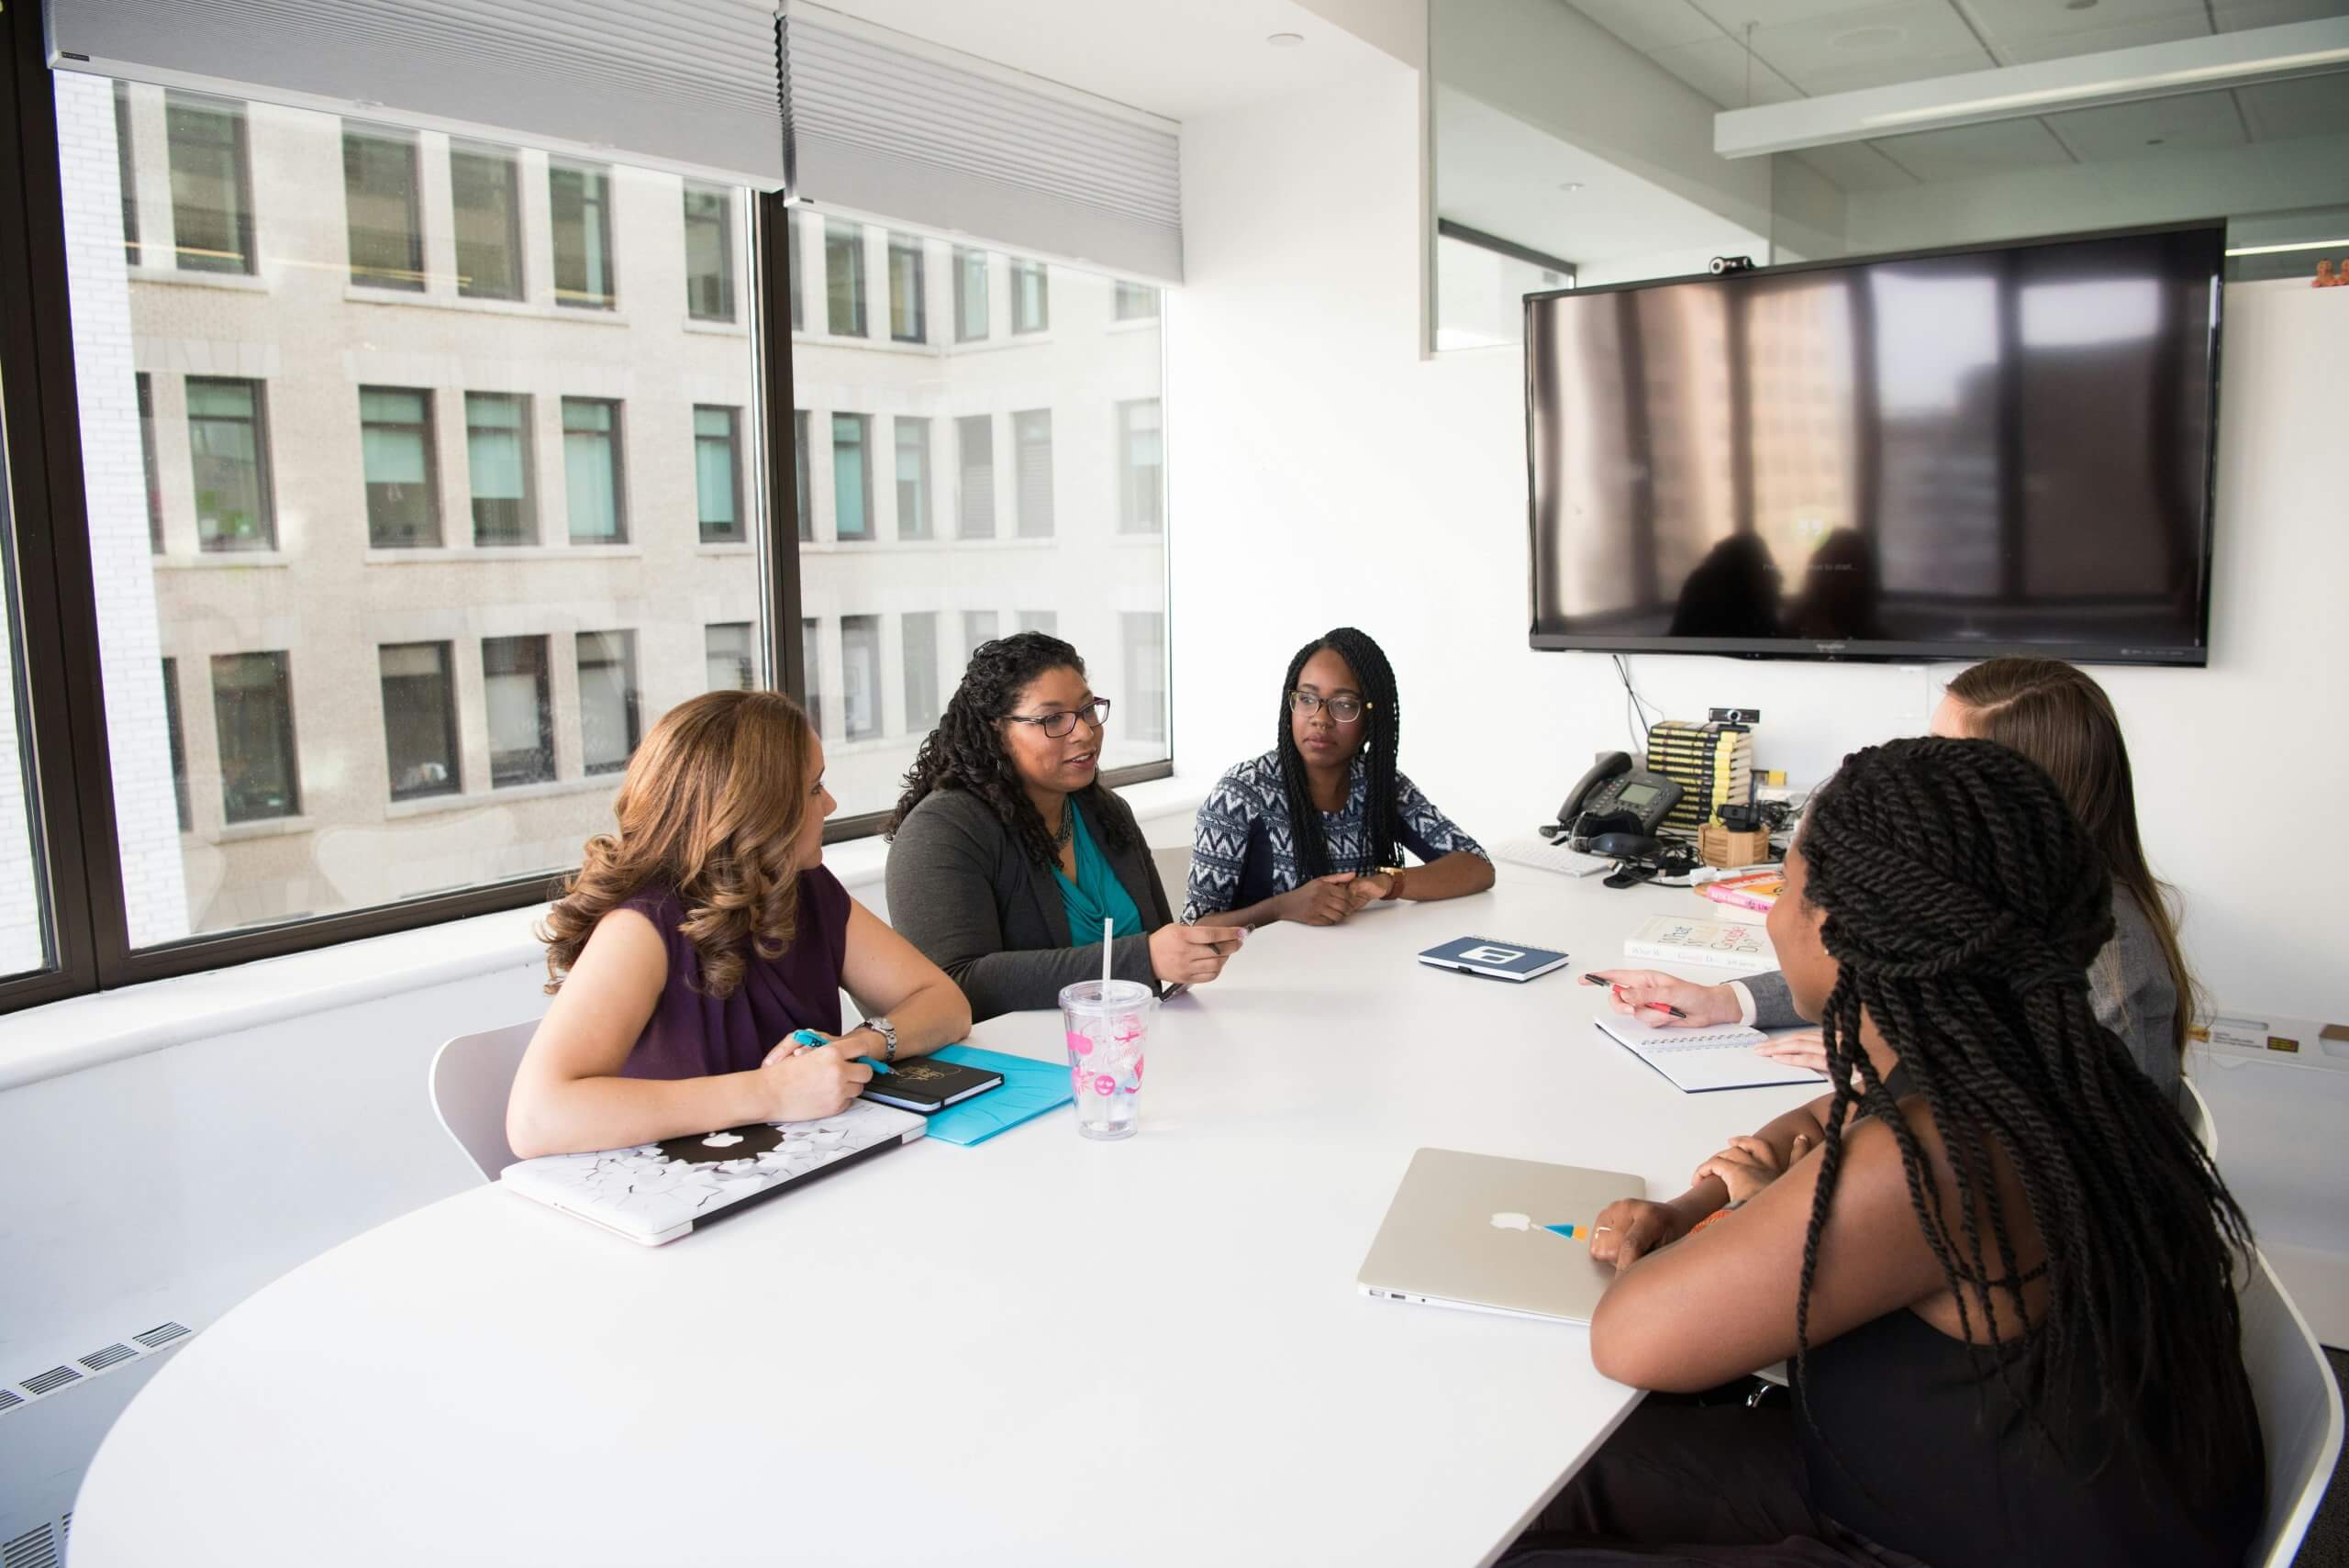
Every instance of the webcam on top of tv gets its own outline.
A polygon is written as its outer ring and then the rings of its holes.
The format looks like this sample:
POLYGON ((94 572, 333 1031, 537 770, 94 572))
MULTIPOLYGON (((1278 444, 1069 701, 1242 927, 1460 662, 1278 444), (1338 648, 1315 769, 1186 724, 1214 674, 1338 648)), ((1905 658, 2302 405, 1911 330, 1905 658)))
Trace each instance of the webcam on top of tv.
POLYGON ((1717 276, 1754 271, 1756 264, 1749 255, 1714 256, 1709 262, 1709 272, 1717 276))

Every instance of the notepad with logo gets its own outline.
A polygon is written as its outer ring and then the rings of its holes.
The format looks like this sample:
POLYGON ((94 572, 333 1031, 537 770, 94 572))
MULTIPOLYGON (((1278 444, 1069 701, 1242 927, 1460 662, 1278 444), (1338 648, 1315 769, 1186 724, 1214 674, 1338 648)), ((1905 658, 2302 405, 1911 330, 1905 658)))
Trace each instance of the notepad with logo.
POLYGON ((1478 936, 1460 938, 1420 952, 1419 962, 1432 966, 1522 984, 1555 970, 1568 962, 1566 952, 1478 936))
POLYGON ((1773 1037, 1761 1030, 1735 1025, 1689 1029, 1646 1025, 1634 1018, 1602 1016, 1596 1021, 1600 1031, 1627 1049, 1686 1092, 1697 1093, 1725 1089, 1823 1083, 1824 1074, 1758 1055, 1754 1048, 1773 1037))

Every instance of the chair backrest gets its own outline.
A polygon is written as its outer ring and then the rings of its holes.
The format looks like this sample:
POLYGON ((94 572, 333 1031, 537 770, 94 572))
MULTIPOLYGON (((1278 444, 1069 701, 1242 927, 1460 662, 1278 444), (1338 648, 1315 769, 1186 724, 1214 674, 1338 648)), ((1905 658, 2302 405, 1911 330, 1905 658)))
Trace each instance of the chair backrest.
POLYGON ((2343 1419, 2341 1394, 2317 1340, 2263 1256, 2254 1253, 2240 1291, 2243 1361, 2257 1407, 2266 1463, 2267 1493, 2261 1531, 2246 1561, 2256 1568, 2289 1568, 2314 1518, 2342 1449, 2343 1419))
POLYGON ((2210 1160, 2215 1163, 2219 1152, 2215 1125, 2208 1101, 2189 1078, 2180 1077, 2181 1097, 2179 1107, 2191 1131, 2210 1160))
POLYGON ((429 1090, 436 1113, 445 1130, 489 1181, 517 1159, 506 1137, 507 1108, 512 1084, 523 1054, 540 1022, 535 1019, 495 1029, 451 1038, 437 1051, 429 1070, 429 1090))

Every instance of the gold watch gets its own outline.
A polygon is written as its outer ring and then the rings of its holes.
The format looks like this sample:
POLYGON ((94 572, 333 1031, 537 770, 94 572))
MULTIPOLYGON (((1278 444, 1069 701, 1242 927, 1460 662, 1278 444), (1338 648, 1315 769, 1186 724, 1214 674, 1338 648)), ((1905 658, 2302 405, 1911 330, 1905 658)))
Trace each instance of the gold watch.
POLYGON ((1390 900, 1401 897, 1407 868, 1400 865, 1379 867, 1379 873, 1389 878, 1389 887, 1384 898, 1390 900))

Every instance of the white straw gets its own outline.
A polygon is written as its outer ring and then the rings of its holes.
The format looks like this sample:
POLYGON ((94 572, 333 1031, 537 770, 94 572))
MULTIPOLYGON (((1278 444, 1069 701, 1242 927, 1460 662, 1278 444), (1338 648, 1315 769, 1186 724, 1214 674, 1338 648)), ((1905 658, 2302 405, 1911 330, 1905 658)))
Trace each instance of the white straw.
POLYGON ((1104 951, 1102 989, 1101 995, 1105 1002, 1113 978, 1111 944, 1113 938, 1113 918, 1105 916, 1103 926, 1103 945, 1104 951))

